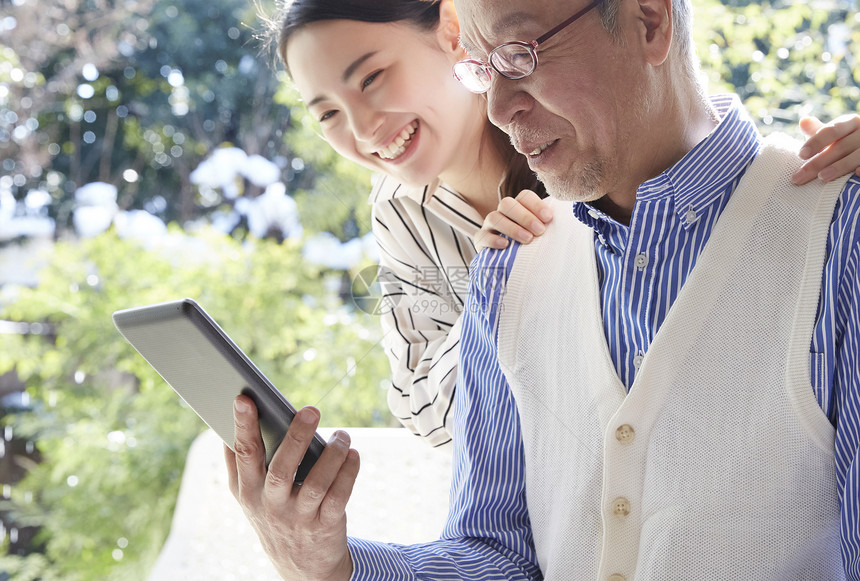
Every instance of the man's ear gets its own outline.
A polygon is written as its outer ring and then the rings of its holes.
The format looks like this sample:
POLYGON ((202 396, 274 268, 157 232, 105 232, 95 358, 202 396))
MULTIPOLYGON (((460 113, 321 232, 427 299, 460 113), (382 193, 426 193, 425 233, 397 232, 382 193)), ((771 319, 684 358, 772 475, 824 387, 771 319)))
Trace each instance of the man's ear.
POLYGON ((440 18, 437 30, 437 37, 443 50, 447 52, 454 51, 458 53, 462 52, 459 42, 460 29, 459 22, 453 2, 453 0, 441 0, 439 7, 440 18))
POLYGON ((654 66, 661 66, 668 57, 672 45, 674 25, 672 10, 673 0, 638 0, 639 39, 647 61, 654 66))

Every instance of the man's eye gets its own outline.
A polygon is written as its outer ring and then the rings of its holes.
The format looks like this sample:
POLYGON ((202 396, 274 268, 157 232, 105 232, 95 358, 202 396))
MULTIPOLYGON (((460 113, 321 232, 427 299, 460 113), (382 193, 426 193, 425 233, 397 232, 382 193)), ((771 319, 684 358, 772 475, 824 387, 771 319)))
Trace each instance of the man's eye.
POLYGON ((361 84, 361 89, 364 90, 374 82, 378 76, 382 74, 382 69, 373 73, 364 79, 361 84))
POLYGON ((323 113, 319 118, 319 122, 321 123, 333 117, 337 112, 336 110, 331 110, 323 113))

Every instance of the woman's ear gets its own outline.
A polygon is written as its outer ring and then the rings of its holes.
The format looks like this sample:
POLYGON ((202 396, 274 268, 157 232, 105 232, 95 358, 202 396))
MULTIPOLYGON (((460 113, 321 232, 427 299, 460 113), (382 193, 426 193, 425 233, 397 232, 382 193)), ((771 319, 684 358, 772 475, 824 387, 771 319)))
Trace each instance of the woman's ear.
POLYGON ((459 42, 460 29, 459 22, 453 2, 453 0, 441 0, 439 8, 440 17, 437 29, 437 36, 441 46, 446 52, 451 51, 462 52, 459 42))

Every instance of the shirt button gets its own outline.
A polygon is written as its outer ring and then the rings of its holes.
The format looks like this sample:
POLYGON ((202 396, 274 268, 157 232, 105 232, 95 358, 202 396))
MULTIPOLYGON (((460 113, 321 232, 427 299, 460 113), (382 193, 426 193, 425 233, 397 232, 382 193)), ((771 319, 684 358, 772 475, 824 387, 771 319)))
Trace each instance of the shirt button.
POLYGON ((607 581, 626 581, 626 577, 620 574, 613 574, 607 578, 607 581))
POLYGON ((633 442, 635 438, 635 431, 631 425, 627 424, 623 424, 617 428, 615 434, 617 441, 623 444, 629 444, 633 442))
POLYGON ((600 220, 601 218, 599 212, 593 209, 592 209, 588 211, 588 215, 592 218, 596 220, 600 220))
POLYGON ((628 516, 630 511, 630 503, 626 498, 620 497, 615 499, 612 503, 612 510, 613 514, 617 516, 624 517, 628 516))
POLYGON ((644 360, 644 353, 640 351, 640 353, 639 351, 635 357, 634 355, 633 362, 634 368, 638 370, 641 366, 644 360))
POLYGON ((697 213, 691 208, 686 212, 685 217, 685 221, 686 221, 688 225, 694 223, 697 219, 697 213))
POLYGON ((634 261, 635 265, 639 270, 643 270, 648 264, 648 257, 646 253, 641 253, 636 256, 634 261))

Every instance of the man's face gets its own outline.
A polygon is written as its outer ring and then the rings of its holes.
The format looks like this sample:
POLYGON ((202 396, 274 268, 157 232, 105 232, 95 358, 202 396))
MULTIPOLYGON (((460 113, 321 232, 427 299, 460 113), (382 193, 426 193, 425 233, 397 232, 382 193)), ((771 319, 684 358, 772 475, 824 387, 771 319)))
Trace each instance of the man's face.
MULTIPOLYGON (((495 73, 487 95, 489 116, 492 122, 509 134, 516 149, 528 157, 530 166, 555 198, 589 202, 629 184, 624 178, 631 136, 636 127, 637 95, 641 90, 641 74, 629 42, 619 42, 611 37, 601 24, 598 9, 594 9, 537 48, 538 67, 531 75, 519 80, 508 80, 495 73)), ((514 0, 454 0, 461 22, 461 40, 471 57, 485 61, 489 52, 500 44, 515 40, 528 42, 542 35, 588 4, 588 0, 577 0, 571 3, 554 0, 534 0, 527 4, 514 0)))

